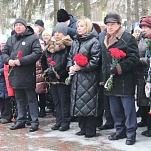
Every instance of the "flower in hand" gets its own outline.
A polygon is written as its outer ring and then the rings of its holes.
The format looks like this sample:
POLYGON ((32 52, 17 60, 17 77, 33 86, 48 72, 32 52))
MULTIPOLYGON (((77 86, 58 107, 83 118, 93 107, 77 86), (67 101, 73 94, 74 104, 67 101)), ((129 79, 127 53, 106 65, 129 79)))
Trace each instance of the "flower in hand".
POLYGON ((109 50, 110 52, 110 56, 111 54, 112 60, 111 67, 109 71, 110 75, 109 79, 107 80, 104 86, 104 88, 108 91, 110 91, 112 89, 113 85, 113 76, 118 73, 116 68, 119 60, 122 58, 126 57, 126 53, 121 50, 117 48, 110 48, 109 50))
POLYGON ((82 54, 80 53, 76 55, 73 57, 73 58, 75 65, 70 67, 69 77, 68 75, 67 79, 66 77, 65 84, 68 85, 71 83, 71 79, 74 74, 78 71, 82 69, 80 68, 83 67, 87 65, 88 63, 88 58, 82 54))
POLYGON ((20 65, 20 61, 19 60, 17 60, 22 58, 22 52, 23 51, 19 50, 17 55, 17 59, 16 60, 9 60, 9 65, 12 66, 10 70, 9 69, 8 77, 11 73, 15 68, 15 65, 19 66, 20 65))

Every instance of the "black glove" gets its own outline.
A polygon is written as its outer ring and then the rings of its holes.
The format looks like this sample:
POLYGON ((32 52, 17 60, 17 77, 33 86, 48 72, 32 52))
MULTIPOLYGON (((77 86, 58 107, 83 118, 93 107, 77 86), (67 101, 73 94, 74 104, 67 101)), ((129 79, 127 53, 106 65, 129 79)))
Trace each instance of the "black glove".
POLYGON ((55 77, 55 73, 50 69, 48 69, 47 74, 51 77, 55 77))
POLYGON ((112 66, 109 70, 110 75, 114 75, 118 73, 116 67, 112 68, 112 66))

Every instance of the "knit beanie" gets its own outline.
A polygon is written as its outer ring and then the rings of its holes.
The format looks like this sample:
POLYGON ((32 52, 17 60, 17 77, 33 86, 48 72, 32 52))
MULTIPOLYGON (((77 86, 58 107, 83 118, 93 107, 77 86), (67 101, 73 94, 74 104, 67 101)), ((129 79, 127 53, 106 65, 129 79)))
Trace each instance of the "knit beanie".
POLYGON ((57 15, 57 21, 60 22, 64 22, 70 19, 69 14, 67 13, 68 12, 63 9, 59 9, 61 10, 58 10, 57 15))
POLYGON ((108 13, 104 19, 104 24, 107 24, 109 22, 113 23, 114 22, 118 22, 116 23, 121 24, 122 20, 120 16, 121 15, 119 15, 115 12, 110 12, 109 15, 108 13))
POLYGON ((57 23, 54 29, 54 32, 58 31, 61 32, 65 37, 67 34, 67 27, 68 27, 65 23, 61 22, 62 23, 57 23))
POLYGON ((36 24, 42 27, 44 27, 44 22, 41 20, 36 20, 35 23, 36 24))
POLYGON ((142 26, 146 26, 150 28, 151 28, 151 17, 145 17, 147 18, 143 18, 139 26, 142 27, 142 26))
POLYGON ((16 23, 20 23, 24 25, 26 28, 27 26, 26 21, 24 19, 20 18, 18 20, 17 18, 14 24, 14 27, 16 23))
POLYGON ((44 34, 47 34, 51 36, 52 34, 52 33, 51 29, 48 28, 46 29, 42 32, 42 38, 44 34))
POLYGON ((143 30, 138 26, 137 25, 134 29, 134 32, 137 30, 141 32, 143 30))

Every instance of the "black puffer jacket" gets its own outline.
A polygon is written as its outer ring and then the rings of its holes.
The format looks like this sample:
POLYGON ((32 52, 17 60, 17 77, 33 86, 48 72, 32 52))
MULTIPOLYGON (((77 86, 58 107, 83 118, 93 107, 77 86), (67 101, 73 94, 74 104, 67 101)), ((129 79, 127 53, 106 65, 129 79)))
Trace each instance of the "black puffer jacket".
POLYGON ((122 74, 115 74, 113 78, 113 89, 112 87, 111 91, 105 91, 106 96, 107 95, 118 96, 133 96, 135 92, 136 79, 136 75, 135 73, 136 67, 139 63, 139 58, 138 47, 135 38, 130 34, 124 31, 125 30, 121 28, 117 33, 115 37, 114 37, 109 45, 107 45, 107 36, 105 37, 104 42, 101 46, 102 46, 102 66, 103 82, 105 83, 109 77, 110 76, 109 71, 110 67, 111 69, 112 58, 109 51, 107 51, 111 48, 117 48, 121 50, 126 53, 126 57, 119 60, 119 64, 121 68, 122 72, 122 74))
POLYGON ((96 116, 98 115, 98 111, 99 89, 99 77, 98 66, 100 58, 100 45, 98 39, 98 35, 94 29, 93 31, 89 33, 84 36, 80 37, 77 35, 71 47, 71 49, 69 55, 67 67, 73 66, 74 64, 73 58, 76 54, 81 53, 88 58, 88 63, 85 67, 81 67, 81 70, 74 75, 72 76, 71 91, 71 115, 74 116, 96 116))
POLYGON ((13 32, 14 34, 8 39, 6 44, 4 47, 2 54, 3 62, 8 65, 8 61, 11 59, 17 59, 17 57, 18 51, 22 51, 22 58, 19 59, 21 65, 19 66, 15 66, 14 71, 13 69, 9 76, 10 86, 15 89, 35 88, 36 86, 36 61, 39 60, 39 59, 41 55, 41 47, 39 41, 39 40, 36 35, 35 35, 33 30, 31 27, 27 26, 27 28, 24 34, 25 35, 19 36, 14 32, 13 32))

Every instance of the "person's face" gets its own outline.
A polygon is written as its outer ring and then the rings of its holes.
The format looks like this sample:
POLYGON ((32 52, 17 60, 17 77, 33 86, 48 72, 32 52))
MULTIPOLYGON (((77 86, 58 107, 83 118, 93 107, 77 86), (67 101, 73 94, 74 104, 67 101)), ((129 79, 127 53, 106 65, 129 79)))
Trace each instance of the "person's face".
POLYGON ((112 36, 120 27, 121 25, 115 22, 116 23, 112 23, 112 21, 110 24, 110 22, 106 24, 107 29, 107 33, 112 36))
POLYGON ((40 26, 37 24, 34 25, 39 28, 39 32, 42 32, 44 28, 40 26))
POLYGON ((56 41, 63 40, 61 39, 65 37, 64 36, 63 33, 62 33, 58 31, 57 30, 54 34, 54 37, 56 41))
POLYGON ((25 32, 26 28, 23 24, 19 23, 16 23, 14 27, 15 32, 18 34, 23 34, 25 32))
POLYGON ((49 34, 45 33, 44 35, 43 33, 43 40, 47 42, 50 38, 51 36, 49 34))
POLYGON ((150 28, 146 26, 142 26, 141 29, 142 27, 142 33, 147 35, 147 34, 151 33, 151 28, 150 28))
POLYGON ((77 25, 77 31, 80 36, 84 36, 83 35, 87 34, 87 28, 85 24, 81 22, 80 21, 77 25))

